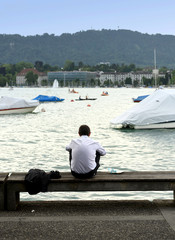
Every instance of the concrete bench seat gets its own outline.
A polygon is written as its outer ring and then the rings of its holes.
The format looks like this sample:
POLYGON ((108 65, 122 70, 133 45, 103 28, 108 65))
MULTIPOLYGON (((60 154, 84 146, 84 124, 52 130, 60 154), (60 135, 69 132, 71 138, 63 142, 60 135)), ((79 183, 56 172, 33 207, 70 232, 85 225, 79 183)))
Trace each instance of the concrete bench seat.
POLYGON ((5 185, 8 175, 8 173, 0 173, 0 210, 4 210, 5 206, 5 202, 6 202, 5 198, 6 194, 5 189, 5 185))
MULTIPOLYGON (((79 179, 75 178, 68 172, 61 172, 61 179, 54 179, 50 180, 48 187, 48 192, 81 191, 170 191, 172 190, 175 194, 175 171, 157 171, 159 172, 151 171, 136 171, 132 172, 124 172, 120 174, 113 174, 105 172, 100 172, 94 177, 90 179, 79 179)), ((20 192, 26 192, 24 180, 26 173, 12 173, 9 177, 7 181, 7 210, 15 210, 17 207, 20 200, 20 192)))

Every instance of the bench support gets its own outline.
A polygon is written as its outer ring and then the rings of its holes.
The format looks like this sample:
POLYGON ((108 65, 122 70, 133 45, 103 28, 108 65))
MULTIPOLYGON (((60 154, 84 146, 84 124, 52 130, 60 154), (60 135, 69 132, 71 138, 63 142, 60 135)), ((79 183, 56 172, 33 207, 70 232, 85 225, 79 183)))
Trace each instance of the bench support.
POLYGON ((8 173, 0 173, 0 210, 4 210, 6 206, 5 207, 6 201, 6 190, 5 186, 8 175, 8 173))
POLYGON ((16 210, 17 207, 19 203, 20 199, 20 192, 26 191, 25 188, 24 184, 20 183, 21 184, 17 183, 7 183, 7 207, 6 205, 7 210, 11 211, 12 210, 16 210))

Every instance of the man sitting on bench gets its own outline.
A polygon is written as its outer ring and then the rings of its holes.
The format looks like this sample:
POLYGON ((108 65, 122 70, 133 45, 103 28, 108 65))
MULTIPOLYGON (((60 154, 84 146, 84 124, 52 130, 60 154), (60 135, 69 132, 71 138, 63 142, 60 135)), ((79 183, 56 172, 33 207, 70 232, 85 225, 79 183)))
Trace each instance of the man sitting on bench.
POLYGON ((105 149, 97 142, 90 138, 90 133, 91 135, 90 128, 86 125, 81 125, 79 129, 79 134, 80 138, 77 139, 73 139, 70 144, 66 147, 66 150, 69 151, 69 156, 71 172, 74 177, 81 178, 90 178, 96 175, 98 169, 100 165, 99 163, 100 159, 100 156, 104 156, 106 153, 105 149))

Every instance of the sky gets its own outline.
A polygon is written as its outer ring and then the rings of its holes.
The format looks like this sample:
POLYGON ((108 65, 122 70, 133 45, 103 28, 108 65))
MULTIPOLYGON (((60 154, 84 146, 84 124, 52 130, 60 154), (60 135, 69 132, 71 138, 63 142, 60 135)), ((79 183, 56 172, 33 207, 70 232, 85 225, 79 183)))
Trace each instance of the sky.
POLYGON ((150 34, 175 35, 175 0, 0 0, 0 34, 18 34, 24 36, 28 36, 41 35, 45 33, 52 34, 59 36, 64 33, 70 33, 72 34, 80 31, 109 29, 113 30, 124 29, 150 34))

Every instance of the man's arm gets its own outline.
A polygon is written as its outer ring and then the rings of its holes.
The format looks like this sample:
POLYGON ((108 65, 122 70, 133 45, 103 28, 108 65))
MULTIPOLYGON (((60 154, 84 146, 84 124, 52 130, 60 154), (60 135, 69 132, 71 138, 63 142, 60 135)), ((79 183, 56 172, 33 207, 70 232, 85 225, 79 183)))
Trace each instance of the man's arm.
POLYGON ((66 147, 66 151, 69 151, 70 153, 71 149, 69 145, 67 146, 66 147))
POLYGON ((99 146, 97 150, 97 153, 98 151, 101 156, 107 155, 106 154, 106 152, 104 148, 99 144, 99 146))

